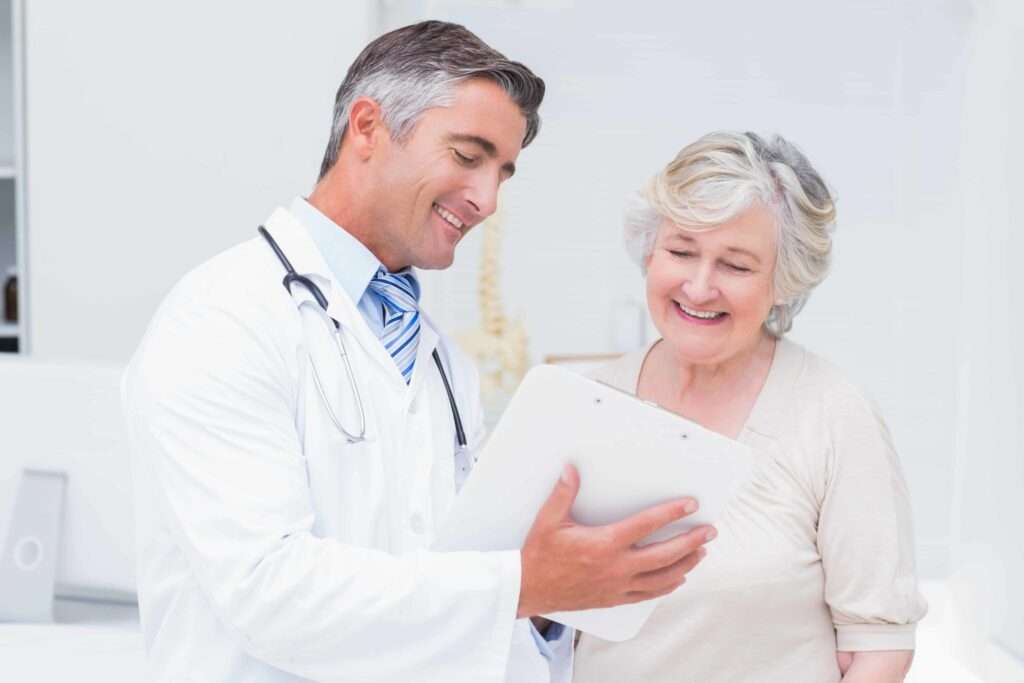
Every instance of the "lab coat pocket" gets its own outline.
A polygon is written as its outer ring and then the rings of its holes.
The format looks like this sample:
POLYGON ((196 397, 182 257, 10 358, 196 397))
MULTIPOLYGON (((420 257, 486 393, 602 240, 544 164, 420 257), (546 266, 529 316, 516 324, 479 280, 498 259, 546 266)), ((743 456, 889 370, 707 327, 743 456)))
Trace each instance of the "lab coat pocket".
POLYGON ((314 530, 316 535, 362 546, 380 546, 380 536, 386 537, 387 521, 387 480, 379 443, 373 439, 351 443, 336 429, 328 416, 315 385, 306 390, 307 418, 305 423, 304 446, 310 491, 316 515, 314 530))

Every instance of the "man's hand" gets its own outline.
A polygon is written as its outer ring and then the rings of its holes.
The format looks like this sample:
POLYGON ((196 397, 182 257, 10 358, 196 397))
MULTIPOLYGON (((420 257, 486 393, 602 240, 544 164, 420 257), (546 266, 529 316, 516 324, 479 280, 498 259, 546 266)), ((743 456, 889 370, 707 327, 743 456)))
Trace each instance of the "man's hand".
POLYGON ((685 577, 705 555, 703 544, 713 539, 716 533, 712 526, 702 526, 667 540, 640 547, 635 545, 657 530, 696 511, 696 500, 684 499, 652 507, 617 523, 599 527, 588 527, 576 524, 570 517, 570 510, 579 489, 579 475, 572 465, 565 467, 561 478, 535 519, 522 550, 522 573, 518 617, 523 618, 551 612, 605 607, 642 601, 670 593, 685 581, 685 577))

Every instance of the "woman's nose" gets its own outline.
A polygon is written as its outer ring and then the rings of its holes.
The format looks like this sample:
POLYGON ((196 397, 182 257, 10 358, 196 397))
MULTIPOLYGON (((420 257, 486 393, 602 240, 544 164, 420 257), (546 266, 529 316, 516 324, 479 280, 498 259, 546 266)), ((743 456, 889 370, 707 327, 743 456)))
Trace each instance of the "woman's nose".
POLYGON ((711 269, 702 265, 687 279, 682 284, 682 290, 684 295, 688 301, 694 304, 702 304, 707 303, 715 299, 718 295, 718 291, 713 278, 713 273, 711 269))

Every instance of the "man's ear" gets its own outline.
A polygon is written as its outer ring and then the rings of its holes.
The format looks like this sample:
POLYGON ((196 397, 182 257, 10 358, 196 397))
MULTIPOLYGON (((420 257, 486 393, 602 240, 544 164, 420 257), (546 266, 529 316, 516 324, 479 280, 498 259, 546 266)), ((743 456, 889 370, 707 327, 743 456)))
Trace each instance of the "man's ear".
POLYGON ((386 127, 381 118, 381 109, 379 104, 374 100, 368 97, 360 97, 353 101, 349 112, 347 129, 345 133, 345 143, 350 146, 359 159, 365 161, 369 159, 380 143, 381 136, 388 136, 386 127))

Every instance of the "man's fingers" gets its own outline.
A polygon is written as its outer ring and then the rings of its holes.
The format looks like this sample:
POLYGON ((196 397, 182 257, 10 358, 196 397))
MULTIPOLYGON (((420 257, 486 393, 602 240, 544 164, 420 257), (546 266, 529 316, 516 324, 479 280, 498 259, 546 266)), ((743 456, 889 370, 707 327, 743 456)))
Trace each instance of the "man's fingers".
POLYGON ((670 592, 683 583, 687 574, 689 574, 706 555, 707 551, 702 547, 695 550, 673 564, 658 570, 642 574, 636 577, 630 589, 646 593, 655 593, 670 592))
POLYGON ((698 506, 696 501, 690 497, 657 505, 635 514, 619 522, 609 525, 614 538, 623 546, 631 546, 668 524, 678 520, 696 511, 698 506))
POLYGON ((559 479, 548 498, 537 515, 537 519, 557 523, 568 517, 570 510, 579 490, 580 482, 578 472, 572 464, 566 464, 559 479))
POLYGON ((644 546, 635 550, 634 556, 637 561, 639 571, 644 572, 656 571, 674 564, 693 553, 703 545, 711 540, 717 535, 717 531, 711 526, 701 526, 663 541, 644 546))
POLYGON ((680 584, 654 591, 635 591, 627 593, 627 598, 622 604, 634 603, 666 596, 672 593, 681 585, 685 583, 685 578, 680 584))

